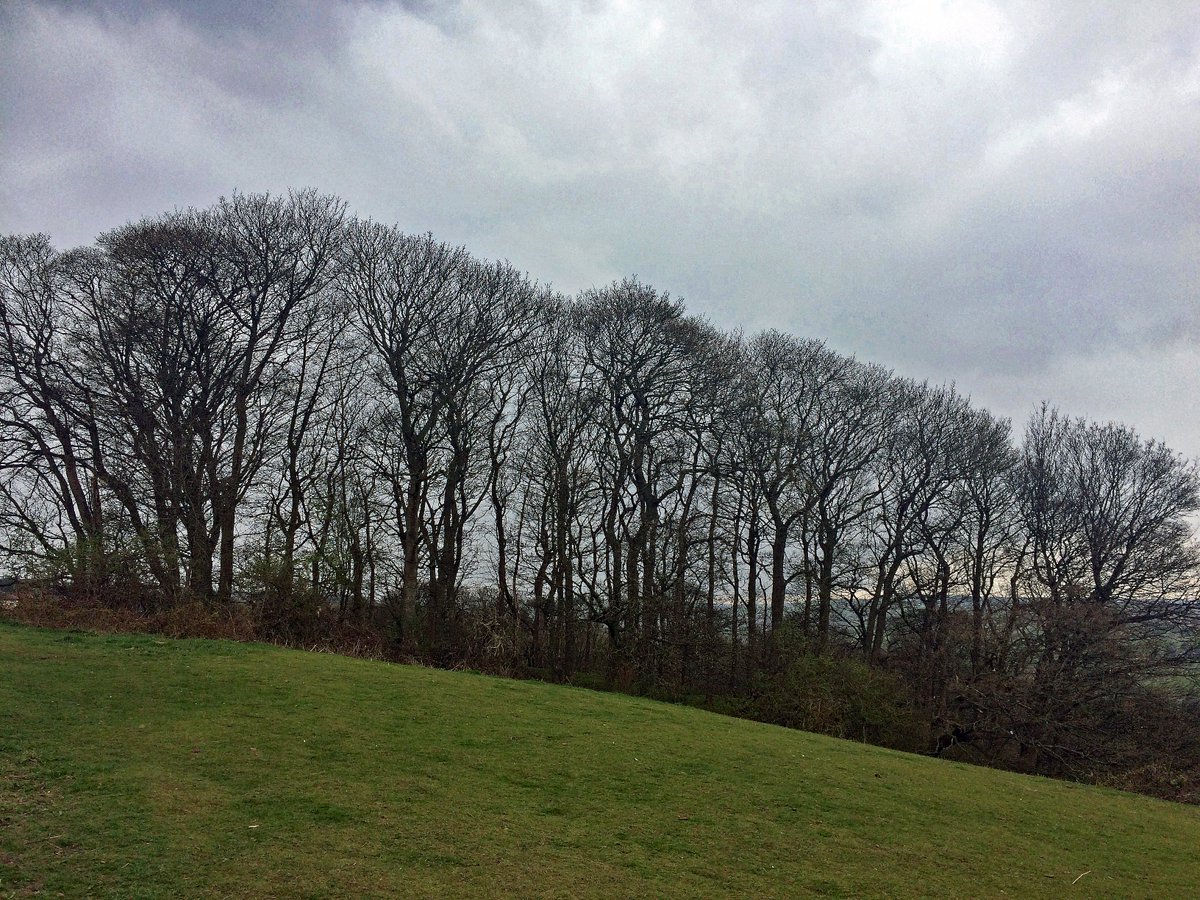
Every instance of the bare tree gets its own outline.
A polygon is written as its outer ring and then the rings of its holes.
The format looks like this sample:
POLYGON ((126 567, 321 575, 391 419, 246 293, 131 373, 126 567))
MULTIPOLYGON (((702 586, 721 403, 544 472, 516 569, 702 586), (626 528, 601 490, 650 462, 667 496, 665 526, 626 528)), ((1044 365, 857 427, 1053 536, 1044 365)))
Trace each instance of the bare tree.
POLYGON ((114 549, 104 544, 104 512, 95 472, 92 409, 85 375, 77 368, 71 346, 70 325, 62 295, 62 262, 44 235, 0 238, 0 465, 5 535, 24 537, 25 547, 6 539, 4 552, 36 559, 51 555, 66 559, 71 575, 89 584, 101 578, 106 555, 114 549))
MULTIPOLYGON (((897 381, 892 383, 886 402, 893 407, 885 445, 877 460, 878 506, 866 525, 870 533, 868 551, 874 562, 874 582, 868 600, 863 647, 869 657, 878 659, 884 647, 888 614, 900 599, 906 564, 924 551, 933 532, 929 522, 960 476, 963 456, 958 447, 971 425, 968 403, 951 388, 931 388, 924 384, 897 381)), ((942 604, 947 600, 949 573, 944 559, 938 567, 942 604)))
POLYGON ((478 481, 480 462, 489 439, 495 441, 512 399, 504 392, 497 396, 493 383, 515 364, 538 321, 540 295, 535 285, 504 263, 479 264, 461 249, 439 244, 427 237, 413 238, 381 226, 360 223, 352 227, 342 288, 357 310, 358 323, 379 360, 376 375, 390 395, 384 424, 395 441, 389 469, 403 554, 403 576, 399 624, 406 631, 417 603, 422 549, 429 569, 426 623, 430 644, 443 644, 454 590, 459 580, 467 526, 493 481, 490 470, 478 481))
POLYGON ((1101 734, 1114 734, 1120 698, 1132 696, 1147 679, 1189 664, 1187 635, 1195 633, 1199 560, 1188 519, 1200 506, 1200 477, 1195 466, 1155 441, 1144 441, 1128 428, 1069 419, 1044 406, 1027 427, 1020 471, 1022 513, 1029 540, 1021 628, 1024 691, 1019 703, 1009 709, 1009 728, 1022 747, 1033 754, 1035 768, 1054 773, 1102 755, 1101 734))
POLYGON ((886 402, 891 375, 885 370, 827 353, 814 360, 804 416, 810 424, 811 446, 803 458, 804 476, 811 494, 807 530, 811 544, 809 555, 818 601, 816 637, 820 649, 828 647, 835 589, 848 584, 848 576, 854 576, 857 561, 851 552, 856 530, 870 516, 878 500, 880 490, 872 467, 885 446, 894 406, 886 402))
POLYGON ((681 477, 690 444, 685 425, 688 409, 695 401, 699 386, 694 358, 711 331, 702 323, 684 316, 682 305, 631 278, 585 295, 581 302, 580 327, 585 349, 588 380, 585 395, 605 438, 601 474, 605 493, 604 534, 608 556, 608 603, 610 611, 621 610, 620 621, 609 620, 610 632, 622 653, 633 648, 644 666, 655 665, 661 641, 665 582, 655 577, 661 561, 660 534, 663 504, 683 491, 686 476, 681 477), (636 647, 627 647, 631 637, 636 647))

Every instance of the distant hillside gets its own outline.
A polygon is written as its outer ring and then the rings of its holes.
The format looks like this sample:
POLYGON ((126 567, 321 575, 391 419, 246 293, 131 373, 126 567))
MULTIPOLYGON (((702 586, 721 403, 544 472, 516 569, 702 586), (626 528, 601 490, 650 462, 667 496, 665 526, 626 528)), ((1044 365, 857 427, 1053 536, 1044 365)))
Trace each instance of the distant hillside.
POLYGON ((944 762, 618 695, 290 651, 259 645, 42 631, 0 623, 0 896, 40 890, 48 896, 346 896, 367 895, 656 896, 676 894, 978 896, 1190 896, 1200 882, 1200 810, 1142 797, 944 762))

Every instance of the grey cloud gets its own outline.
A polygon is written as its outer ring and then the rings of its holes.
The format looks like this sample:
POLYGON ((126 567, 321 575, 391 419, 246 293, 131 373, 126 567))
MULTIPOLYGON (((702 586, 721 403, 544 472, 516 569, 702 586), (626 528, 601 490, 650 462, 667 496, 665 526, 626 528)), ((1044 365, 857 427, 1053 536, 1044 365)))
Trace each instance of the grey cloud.
POLYGON ((1200 334, 1196 300, 1200 251, 1200 23, 1187 4, 956 3, 941 14, 893 2, 818 4, 519 3, 123 4, 93 0, 84 4, 13 4, 1 40, 0 230, 49 230, 61 244, 87 241, 102 229, 176 205, 206 204, 227 191, 313 186, 345 197, 355 210, 503 257, 570 292, 635 271, 723 326, 786 327, 922 378, 951 379, 1004 414, 1019 415, 1041 399, 1060 399, 1078 413, 1124 414, 1200 453, 1200 426, 1172 425, 1200 334), (1143 382, 1151 398, 1143 408, 1129 399, 1143 382))
POLYGON ((240 39, 255 45, 282 38, 305 45, 333 42, 340 38, 347 6, 372 5, 385 8, 390 5, 423 15, 433 10, 435 4, 421 0, 288 0, 163 0, 50 0, 46 5, 66 14, 87 16, 101 23, 136 25, 165 16, 175 18, 187 27, 216 39, 240 39))

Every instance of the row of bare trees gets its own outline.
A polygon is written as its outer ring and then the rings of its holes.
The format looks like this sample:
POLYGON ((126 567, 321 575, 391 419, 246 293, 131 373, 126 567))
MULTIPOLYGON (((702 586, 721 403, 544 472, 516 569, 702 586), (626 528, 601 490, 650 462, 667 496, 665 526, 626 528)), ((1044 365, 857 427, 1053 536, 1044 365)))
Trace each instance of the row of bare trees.
POLYGON ((170 213, 104 233, 93 247, 57 253, 43 235, 0 240, 0 553, 7 566, 111 603, 248 605, 279 631, 349 622, 385 630, 402 650, 448 664, 467 659, 566 678, 582 671, 679 695, 752 697, 780 689, 797 657, 853 658, 896 677, 938 749, 957 742, 1046 771, 1080 771, 1131 753, 1130 706, 1180 704, 1164 692, 1195 661, 1198 558, 1191 519, 1200 506, 1200 479, 1195 464, 1121 426, 1095 424, 1039 409, 1015 444, 1009 426, 949 387, 915 382, 785 333, 727 334, 688 314, 680 303, 633 278, 568 299, 503 263, 480 262, 461 249, 351 216, 339 200, 305 191, 284 197, 236 195, 206 210, 170 213))

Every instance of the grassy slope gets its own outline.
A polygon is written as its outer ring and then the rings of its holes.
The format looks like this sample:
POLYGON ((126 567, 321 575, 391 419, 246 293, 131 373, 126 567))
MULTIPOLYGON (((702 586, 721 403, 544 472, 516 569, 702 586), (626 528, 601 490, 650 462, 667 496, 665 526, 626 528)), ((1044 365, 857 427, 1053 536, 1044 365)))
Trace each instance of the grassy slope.
POLYGON ((339 896, 362 894, 660 895, 674 893, 989 895, 1192 895, 1200 881, 1200 810, 1112 792, 941 762, 623 696, 228 643, 40 631, 0 623, 0 895, 31 886, 52 893, 130 896, 233 894, 339 896))

